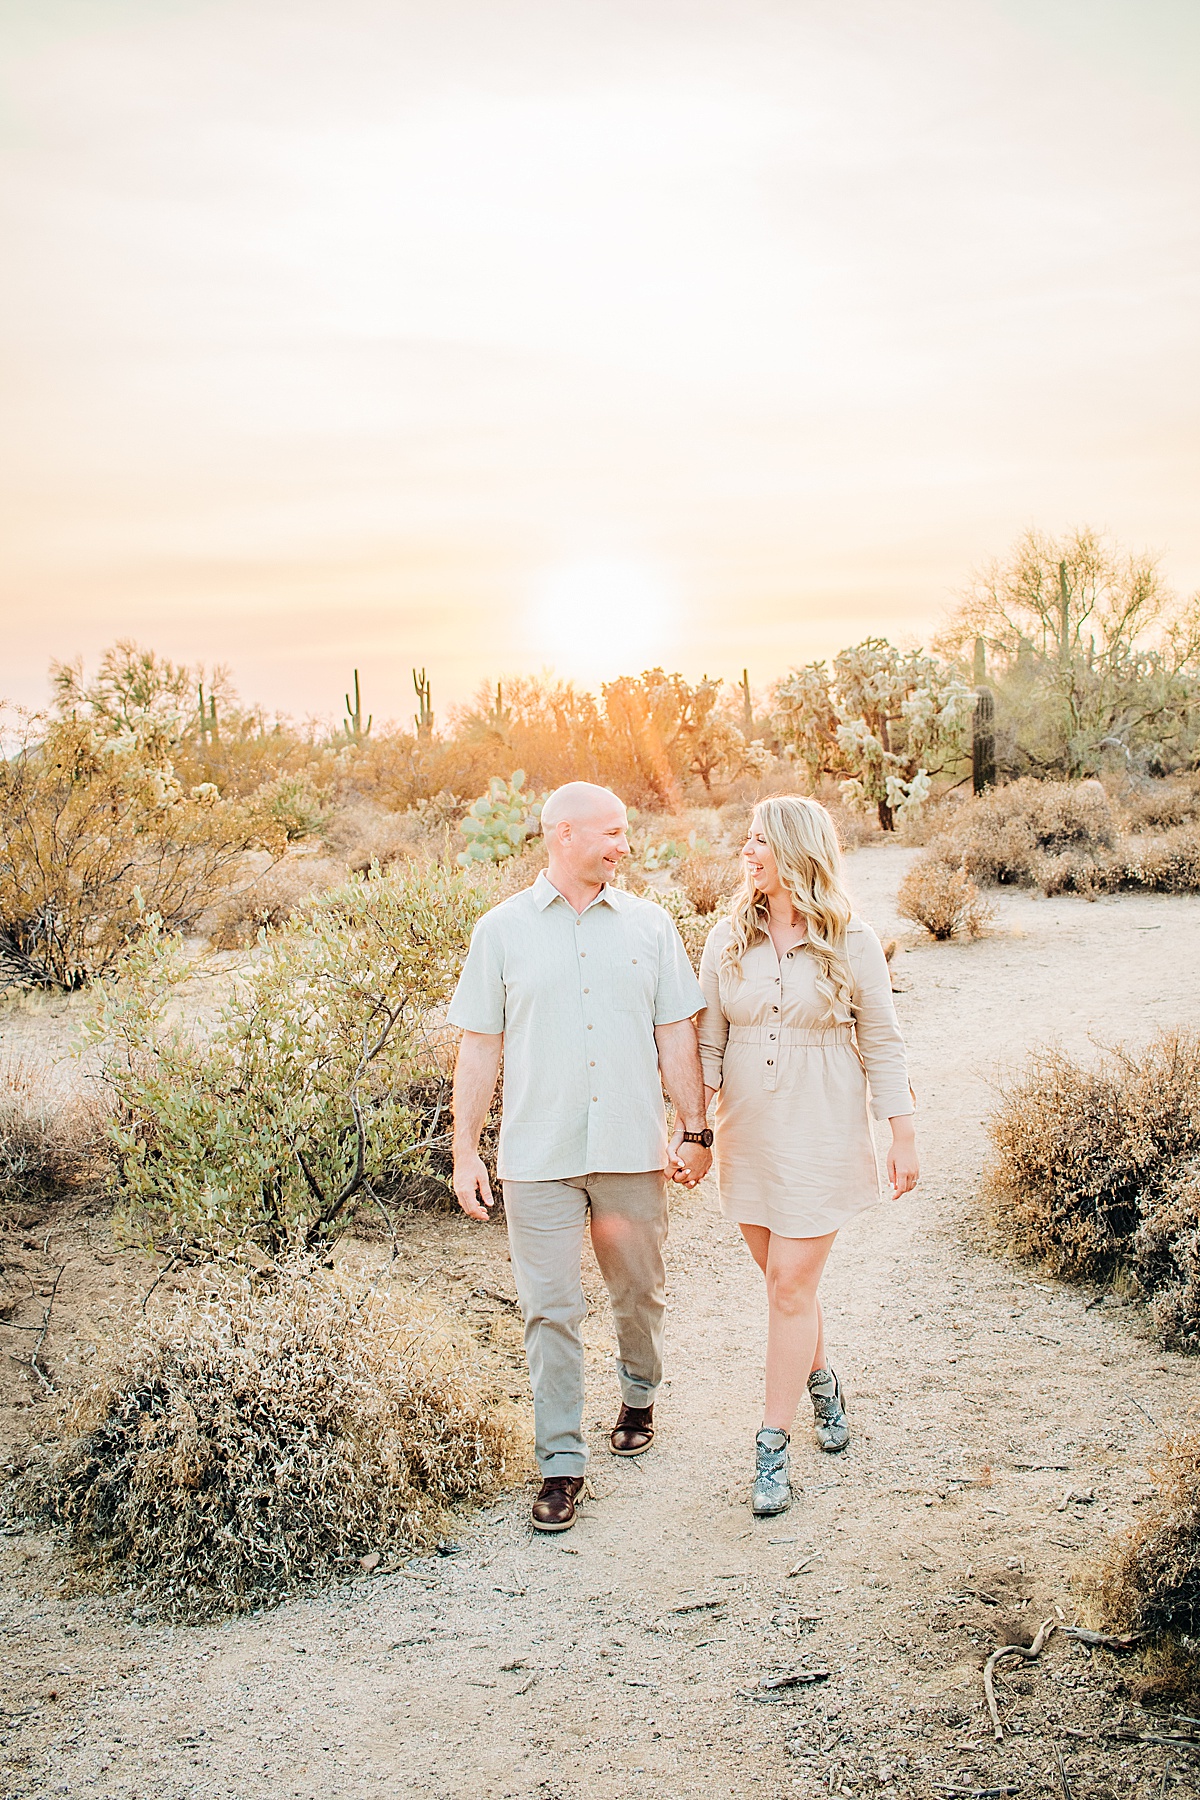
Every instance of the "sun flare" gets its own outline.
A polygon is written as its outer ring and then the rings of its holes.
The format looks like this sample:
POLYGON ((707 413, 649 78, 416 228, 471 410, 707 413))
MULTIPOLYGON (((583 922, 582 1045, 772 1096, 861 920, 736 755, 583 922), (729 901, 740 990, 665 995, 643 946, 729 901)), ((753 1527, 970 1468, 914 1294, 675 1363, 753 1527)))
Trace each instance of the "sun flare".
POLYGON ((536 584, 527 617, 529 648, 538 662, 576 680, 595 681, 653 665, 669 655, 677 608, 670 581, 658 570, 635 561, 600 557, 565 564, 546 572, 536 584))

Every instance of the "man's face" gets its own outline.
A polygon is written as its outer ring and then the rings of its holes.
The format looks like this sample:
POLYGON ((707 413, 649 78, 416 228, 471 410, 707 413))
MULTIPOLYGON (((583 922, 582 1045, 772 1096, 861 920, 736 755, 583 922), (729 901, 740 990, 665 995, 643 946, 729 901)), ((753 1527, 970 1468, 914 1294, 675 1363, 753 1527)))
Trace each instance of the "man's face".
POLYGON ((625 807, 618 801, 598 804, 588 815, 568 823, 558 831, 557 848, 572 876, 582 882, 608 883, 612 881, 622 860, 629 852, 625 807))

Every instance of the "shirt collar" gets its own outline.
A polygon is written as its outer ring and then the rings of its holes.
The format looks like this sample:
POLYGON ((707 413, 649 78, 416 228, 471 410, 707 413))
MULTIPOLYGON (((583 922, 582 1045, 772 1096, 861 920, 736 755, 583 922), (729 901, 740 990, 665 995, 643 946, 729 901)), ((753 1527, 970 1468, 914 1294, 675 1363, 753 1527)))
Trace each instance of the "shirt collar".
MULTIPOLYGON (((540 911, 545 911, 555 900, 565 900, 543 870, 538 875, 531 890, 534 902, 540 911)), ((590 910, 590 905, 604 903, 614 910, 620 910, 617 892, 610 885, 604 884, 596 898, 585 910, 590 910)))

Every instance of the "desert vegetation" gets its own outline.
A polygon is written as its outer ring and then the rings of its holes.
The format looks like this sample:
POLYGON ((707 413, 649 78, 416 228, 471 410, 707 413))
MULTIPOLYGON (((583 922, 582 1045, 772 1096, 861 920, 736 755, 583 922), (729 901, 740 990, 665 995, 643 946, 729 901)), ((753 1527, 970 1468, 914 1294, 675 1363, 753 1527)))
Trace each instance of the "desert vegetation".
POLYGON ((517 1474, 525 1446, 520 1421, 481 1367, 478 1346, 465 1343, 438 1309, 393 1285, 385 1289, 329 1272, 316 1261, 292 1258, 264 1277, 226 1264, 213 1265, 190 1293, 144 1317, 139 1312, 108 1345, 104 1368, 68 1401, 50 1408, 39 1439, 21 1454, 5 1491, 9 1517, 60 1528, 85 1582, 124 1588, 167 1617, 189 1619, 276 1602, 294 1588, 435 1542, 461 1504, 486 1497, 517 1474))
POLYGON ((1007 1088, 990 1123, 993 1154, 983 1193, 993 1223, 1013 1255, 1033 1259, 1063 1280, 1128 1281, 1144 1299, 1164 1346, 1200 1352, 1200 1035, 1180 1032, 1159 1037, 1143 1053, 1115 1050, 1093 1063, 1082 1063, 1055 1049, 1036 1053, 1007 1088))
MULTIPOLYGON (((527 1448, 485 1341, 401 1276, 404 1231, 447 1203, 451 1039, 443 1013, 475 919, 544 866, 538 815, 548 789, 578 775, 612 785, 631 801, 631 854, 620 880, 667 907, 693 960, 741 877, 739 850, 754 799, 770 791, 813 791, 830 806, 847 849, 899 841, 919 850, 897 893, 898 913, 940 943, 988 936, 1004 889, 1077 896, 1200 892, 1199 668, 1192 612, 1164 593, 1150 565, 1119 558, 1085 533, 1060 545, 1030 538, 974 592, 933 650, 900 650, 877 637, 783 675, 766 689, 649 669, 588 692, 548 679, 502 679, 441 720, 426 670, 414 671, 412 723, 387 725, 355 671, 337 725, 299 724, 241 704, 224 672, 182 668, 130 643, 114 646, 91 677, 77 664, 56 669, 52 710, 12 722, 0 771, 0 965, 7 985, 74 1008, 83 1081, 25 1059, 0 1075, 0 1205, 17 1230, 82 1195, 103 1208, 122 1251, 152 1254, 156 1289, 112 1323, 85 1378, 61 1382, 40 1353, 58 1278, 0 1289, 39 1401, 34 1429, 7 1469, 9 1519, 53 1527, 84 1584, 125 1589, 168 1618, 236 1611, 435 1544, 455 1512, 517 1478, 527 1448), (348 1275, 344 1249, 370 1239, 374 1278, 348 1275)), ((1200 1038, 1182 1032, 1089 1060, 1039 1051, 1000 1097, 983 1197, 997 1246, 1056 1275, 1136 1295, 1165 1347, 1200 1352, 1200 1038)), ((1095 1576, 1096 1603, 1116 1631, 1174 1635, 1195 1630, 1195 1442, 1178 1436, 1162 1469, 1158 1503, 1095 1576)))

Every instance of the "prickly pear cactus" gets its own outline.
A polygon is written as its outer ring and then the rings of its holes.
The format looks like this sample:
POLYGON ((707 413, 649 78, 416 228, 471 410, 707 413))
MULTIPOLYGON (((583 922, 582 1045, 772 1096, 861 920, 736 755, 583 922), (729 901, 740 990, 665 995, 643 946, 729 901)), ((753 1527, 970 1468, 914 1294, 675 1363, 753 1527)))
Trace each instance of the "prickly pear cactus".
POLYGON ((466 866, 475 863, 498 863, 517 853, 528 838, 534 835, 539 827, 541 804, 524 792, 525 772, 517 769, 508 782, 497 776, 490 781, 488 794, 478 799, 471 805, 461 823, 461 829, 468 846, 458 857, 459 865, 466 866))

